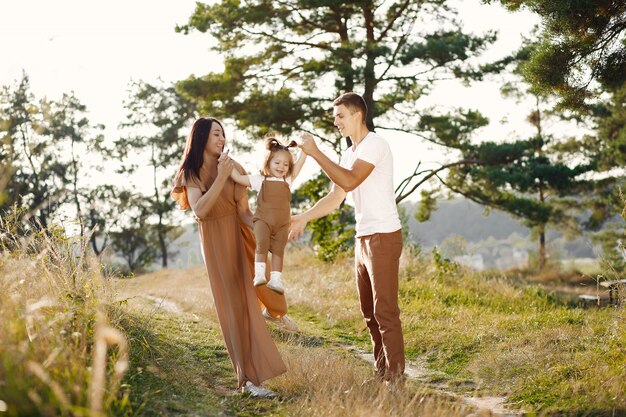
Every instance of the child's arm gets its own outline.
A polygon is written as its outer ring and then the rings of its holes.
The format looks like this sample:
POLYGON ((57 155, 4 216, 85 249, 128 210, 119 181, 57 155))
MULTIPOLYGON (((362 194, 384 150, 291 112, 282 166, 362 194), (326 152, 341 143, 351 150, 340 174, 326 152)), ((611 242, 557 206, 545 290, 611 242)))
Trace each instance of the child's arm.
POLYGON ((294 164, 293 171, 291 175, 291 180, 294 181, 300 172, 306 160, 307 154, 301 150, 299 152, 298 158, 294 164))
POLYGON ((248 175, 244 175, 239 173, 237 169, 236 168, 231 171, 231 178, 237 183, 244 186, 249 187, 251 186, 250 181, 248 175))

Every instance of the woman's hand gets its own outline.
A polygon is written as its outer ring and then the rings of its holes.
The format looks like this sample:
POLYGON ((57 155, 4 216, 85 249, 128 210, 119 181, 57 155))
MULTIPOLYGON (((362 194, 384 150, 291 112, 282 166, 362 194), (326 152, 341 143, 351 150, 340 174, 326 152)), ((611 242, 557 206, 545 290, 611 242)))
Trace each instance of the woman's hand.
POLYGON ((230 176, 232 172, 234 167, 234 163, 232 159, 228 155, 228 151, 221 154, 218 159, 217 172, 218 170, 217 179, 225 180, 230 176))

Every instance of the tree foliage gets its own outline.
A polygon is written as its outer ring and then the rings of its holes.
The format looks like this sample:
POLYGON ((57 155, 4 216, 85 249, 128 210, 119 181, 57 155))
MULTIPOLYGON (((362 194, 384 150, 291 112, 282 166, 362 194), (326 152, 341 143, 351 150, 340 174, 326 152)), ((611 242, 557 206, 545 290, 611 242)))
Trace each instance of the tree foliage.
POLYGON ((64 94, 60 100, 56 101, 45 99, 36 100, 30 89, 28 76, 24 75, 14 86, 4 86, 0 95, 0 132, 2 139, 0 151, 6 172, 12 178, 6 185, 6 196, 0 209, 4 210, 16 204, 24 207, 24 221, 36 219, 37 227, 47 228, 49 224, 59 213, 61 207, 67 204, 72 204, 78 214, 76 218, 80 223, 81 215, 81 206, 87 185, 84 180, 90 167, 88 153, 98 148, 102 139, 101 126, 92 125, 87 118, 87 110, 73 94, 64 94))
MULTIPOLYGON (((526 8, 538 14, 542 20, 542 28, 537 47, 532 50, 523 74, 536 91, 545 94, 554 94, 560 98, 560 108, 573 110, 578 118, 585 121, 594 131, 581 140, 565 142, 559 145, 561 149, 593 160, 596 165, 593 193, 584 200, 591 213, 585 224, 589 229, 598 229, 615 219, 623 208, 618 197, 619 191, 626 183, 624 167, 626 159, 626 113, 624 109, 626 90, 626 3, 620 0, 566 0, 557 2, 545 0, 497 0, 512 10, 526 8)), ((621 227, 613 223, 610 231, 602 231, 595 239, 603 242, 604 249, 614 247, 616 236, 626 239, 626 228, 621 221, 621 227)))
POLYGON ((145 271, 157 258, 159 253, 156 236, 156 227, 147 220, 152 216, 150 199, 138 193, 126 190, 119 193, 119 204, 116 208, 115 217, 118 221, 118 226, 109 233, 112 245, 116 250, 114 255, 124 260, 119 272, 127 275, 145 271))
MULTIPOLYGON (((159 249, 162 267, 168 267, 169 244, 180 235, 179 227, 172 221, 175 210, 175 203, 169 196, 174 167, 180 161, 190 120, 195 116, 195 105, 176 92, 174 86, 153 85, 143 82, 139 82, 131 84, 131 93, 125 107, 128 111, 127 120, 122 124, 125 134, 116 141, 112 153, 123 162, 119 170, 123 175, 137 173, 139 168, 150 168, 151 189, 140 191, 147 197, 143 200, 136 199, 131 201, 141 202, 140 212, 149 214, 137 219, 132 228, 149 227, 136 222, 148 222, 153 225, 154 243, 159 249)), ((115 238, 113 242, 124 243, 122 238, 115 238)), ((133 262, 127 261, 130 268, 133 262)))
MULTIPOLYGON (((526 121, 534 127, 535 134, 528 138, 512 140, 506 139, 476 143, 471 140, 471 128, 466 132, 460 124, 448 127, 449 123, 441 124, 438 118, 425 121, 427 130, 434 131, 446 146, 458 149, 463 155, 462 159, 473 162, 450 167, 447 178, 440 178, 442 184, 450 190, 488 207, 499 209, 522 219, 538 239, 538 266, 541 270, 547 263, 546 232, 548 226, 575 235, 582 231, 580 225, 584 207, 583 197, 590 194, 594 183, 588 175, 598 169, 597 152, 590 152, 586 157, 577 152, 584 141, 576 137, 559 138, 551 134, 546 127, 546 120, 561 120, 563 115, 553 109, 554 98, 531 84, 524 82, 524 70, 533 47, 533 43, 527 43, 516 55, 516 60, 510 72, 514 79, 502 85, 503 95, 519 100, 532 99, 533 104, 526 121)), ((426 218, 433 204, 431 195, 423 200, 418 214, 422 220, 426 218)))
MULTIPOLYGON (((464 32, 454 11, 446 0, 394 1, 349 1, 339 2, 312 0, 277 1, 259 0, 231 1, 225 0, 209 4, 198 3, 188 22, 176 29, 184 34, 194 30, 209 34, 215 41, 213 48, 224 58, 224 70, 181 80, 176 87, 182 94, 197 102, 201 112, 225 119, 234 119, 236 127, 258 137, 270 129, 286 136, 295 130, 311 132, 337 152, 342 148, 342 141, 332 123, 331 100, 343 92, 356 91, 363 96, 368 106, 366 122, 371 131, 377 127, 419 134, 432 109, 425 109, 421 102, 440 80, 459 79, 468 82, 482 78, 485 73, 501 70, 501 63, 478 65, 476 58, 497 38, 493 32, 479 35, 464 32)), ((326 241, 333 252, 332 244, 342 246, 343 224, 334 223, 323 227, 316 223, 313 239, 337 235, 326 241)), ((479 113, 461 110, 455 117, 461 130, 481 121, 479 113)), ((433 135, 419 135, 415 140, 434 139, 433 135)), ((415 190, 408 185, 404 189, 406 193, 399 201, 415 190)), ((321 191, 317 178, 311 186, 321 191)))
POLYGON ((533 53, 526 70, 527 79, 535 86, 549 93, 555 93, 561 97, 563 106, 578 108, 598 98, 598 88, 611 91, 621 88, 626 81, 626 2, 619 0, 496 0, 513 11, 524 7, 536 13, 541 17, 543 30, 539 46, 533 53))
POLYGON ((256 0, 236 1, 225 0, 208 5, 199 3, 187 24, 179 26, 178 30, 185 33, 196 30, 210 34, 216 41, 214 48, 224 57, 224 71, 185 79, 177 85, 181 92, 199 103, 201 111, 222 118, 235 118, 238 127, 257 135, 271 129, 284 134, 304 129, 317 134, 337 151, 342 144, 338 135, 327 137, 335 129, 328 111, 333 98, 346 91, 361 92, 369 108, 367 125, 416 131, 420 113, 415 103, 427 94, 437 80, 457 77, 465 80, 480 79, 487 68, 469 62, 478 55, 495 39, 494 33, 478 36, 463 32, 448 3, 442 0, 381 2, 377 1, 330 2, 313 0, 279 1, 256 0), (427 23, 437 18, 436 28, 427 23))
MULTIPOLYGON (((354 211, 352 207, 342 204, 339 209, 334 211, 328 215, 309 223, 308 229, 311 235, 311 242, 316 248, 317 257, 325 261, 332 261, 341 254, 346 252, 352 248, 354 243, 354 211)), ((325 195, 330 191, 331 183, 327 176, 320 172, 316 177, 307 182, 293 193, 292 198, 292 205, 298 208, 305 208, 309 207, 325 195)))

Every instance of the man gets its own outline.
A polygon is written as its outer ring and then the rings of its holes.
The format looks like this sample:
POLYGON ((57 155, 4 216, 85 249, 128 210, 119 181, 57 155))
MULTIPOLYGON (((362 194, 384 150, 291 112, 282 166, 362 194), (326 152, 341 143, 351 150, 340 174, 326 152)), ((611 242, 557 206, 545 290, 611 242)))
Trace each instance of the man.
POLYGON ((292 217, 290 239, 296 239, 301 236, 308 222, 324 216, 338 208, 349 191, 354 199, 356 223, 355 270, 361 310, 370 333, 373 346, 377 375, 386 381, 402 382, 405 364, 403 339, 398 302, 398 281, 399 259, 402 249, 401 225, 395 201, 393 182, 393 158, 388 143, 379 135, 369 130, 366 125, 367 105, 360 95, 350 92, 342 95, 333 102, 334 123, 343 137, 350 137, 353 145, 343 152, 340 164, 336 164, 318 149, 312 136, 308 134, 303 134, 301 148, 305 153, 315 159, 333 183, 330 192, 304 213, 292 217))

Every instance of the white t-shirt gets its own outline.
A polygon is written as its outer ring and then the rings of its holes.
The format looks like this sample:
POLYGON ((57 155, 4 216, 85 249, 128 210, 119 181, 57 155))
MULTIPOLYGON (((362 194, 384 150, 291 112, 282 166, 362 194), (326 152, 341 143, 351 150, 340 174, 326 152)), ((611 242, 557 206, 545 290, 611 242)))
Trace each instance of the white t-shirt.
MULTIPOLYGON (((251 189, 257 192, 257 193, 261 191, 262 184, 265 179, 269 181, 284 181, 284 179, 270 176, 266 177, 260 174, 258 175, 248 175, 248 178, 251 185, 251 189)), ((286 182, 291 189, 292 183, 291 178, 285 178, 286 182)))
POLYGON ((356 237, 371 235, 377 233, 389 233, 402 229, 396 206, 393 182, 393 157, 389 145, 383 137, 370 131, 354 150, 352 146, 343 152, 340 165, 345 168, 350 168, 358 158, 375 166, 370 174, 359 186, 349 193, 355 205, 356 231, 356 237))

